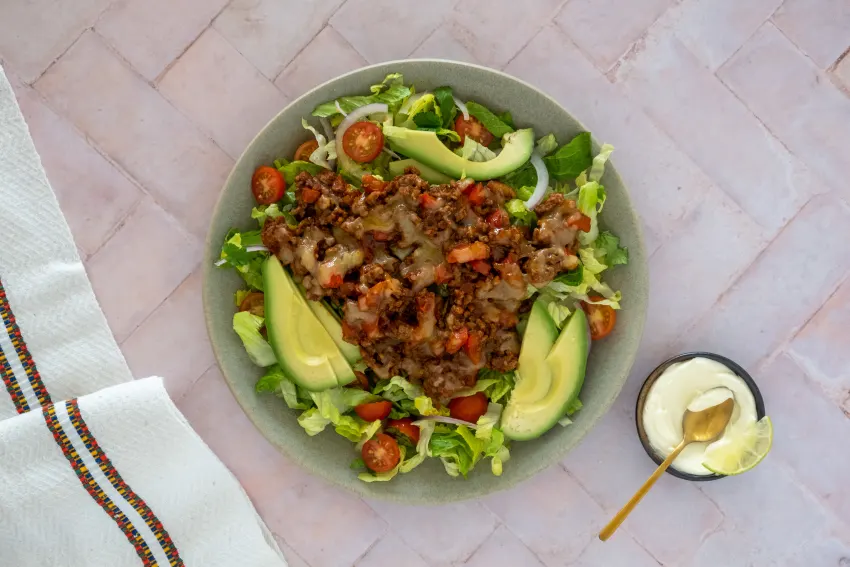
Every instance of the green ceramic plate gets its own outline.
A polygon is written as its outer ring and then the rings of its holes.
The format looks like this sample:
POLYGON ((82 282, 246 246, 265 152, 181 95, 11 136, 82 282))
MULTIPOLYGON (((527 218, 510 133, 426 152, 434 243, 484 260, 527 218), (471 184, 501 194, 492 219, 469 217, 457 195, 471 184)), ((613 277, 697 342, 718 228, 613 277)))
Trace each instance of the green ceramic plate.
POLYGON ((510 110, 518 126, 533 126, 539 136, 553 131, 562 143, 587 129, 551 98, 531 86, 505 74, 478 66, 439 60, 410 60, 384 63, 354 71, 315 88, 290 104, 257 135, 237 162, 224 187, 213 216, 206 247, 203 296, 208 329, 216 357, 233 394, 253 423, 281 452, 310 471, 362 496, 408 503, 439 503, 473 498, 514 486, 563 458, 610 407, 627 378, 641 338, 648 295, 648 274, 640 222, 616 169, 616 153, 603 178, 608 195, 602 222, 614 230, 630 250, 631 262, 606 274, 606 281, 623 291, 624 301, 614 334, 593 345, 581 398, 585 407, 576 415, 574 424, 562 429, 559 425, 539 439, 511 445, 511 458, 500 477, 493 476, 488 465, 477 467, 467 480, 448 477, 438 459, 430 459, 410 474, 400 475, 389 483, 362 483, 348 467, 355 455, 352 444, 329 429, 316 437, 308 437, 296 421, 296 414, 274 396, 255 394, 254 385, 262 371, 250 362, 236 334, 232 331, 233 293, 243 285, 235 272, 213 268, 223 237, 230 227, 249 229, 257 227, 249 215, 254 203, 249 187, 252 172, 259 164, 270 164, 276 157, 291 156, 298 145, 308 137, 301 125, 301 117, 308 117, 316 104, 345 95, 368 93, 370 85, 381 81, 388 72, 400 72, 421 91, 449 84, 461 100, 477 100, 495 110, 510 110))

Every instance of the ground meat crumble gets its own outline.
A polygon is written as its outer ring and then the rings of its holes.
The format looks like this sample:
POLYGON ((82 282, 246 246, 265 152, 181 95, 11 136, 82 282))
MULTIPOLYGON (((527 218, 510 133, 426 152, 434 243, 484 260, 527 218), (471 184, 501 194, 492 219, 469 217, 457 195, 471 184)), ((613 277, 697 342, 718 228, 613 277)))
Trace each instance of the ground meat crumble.
POLYGON ((473 385, 481 368, 509 371, 516 368, 520 346, 516 326, 527 295, 528 283, 541 288, 562 272, 575 267, 576 205, 559 194, 552 194, 534 209, 540 219, 533 230, 511 226, 504 204, 515 195, 510 186, 494 181, 482 183, 466 180, 431 186, 412 168, 388 183, 366 175, 361 192, 332 172, 299 174, 295 181, 296 208, 292 212, 298 224, 290 227, 283 218, 269 219, 262 228, 262 242, 287 266, 312 300, 326 299, 342 307, 344 340, 359 345, 364 361, 381 378, 400 374, 422 384, 427 394, 437 400, 447 400, 453 393, 473 385))

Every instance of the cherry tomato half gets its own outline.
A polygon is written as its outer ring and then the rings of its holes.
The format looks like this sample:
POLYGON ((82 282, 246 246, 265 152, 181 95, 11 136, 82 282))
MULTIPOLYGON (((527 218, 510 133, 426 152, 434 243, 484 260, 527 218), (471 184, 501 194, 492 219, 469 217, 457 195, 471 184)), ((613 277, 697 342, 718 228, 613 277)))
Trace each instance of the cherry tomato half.
POLYGON ((239 306, 239 311, 244 312, 246 311, 261 317, 265 317, 264 308, 264 294, 261 292, 249 292, 243 299, 239 306))
POLYGON ((366 466, 373 471, 378 473, 387 472, 393 469, 398 463, 400 459, 400 450, 397 442, 389 435, 382 433, 378 433, 371 439, 365 442, 362 448, 362 457, 366 466))
POLYGON ((380 127, 371 122, 365 121, 361 121, 355 123, 347 129, 343 136, 343 149, 348 156, 355 161, 361 163, 369 162, 375 159, 380 153, 384 145, 384 137, 380 127))
POLYGON ((383 401, 373 402, 361 404, 355 407, 354 409, 358 416, 364 420, 370 422, 378 420, 382 420, 390 414, 392 407, 392 402, 385 400, 383 401))
MULTIPOLYGON (((611 333, 616 323, 616 312, 612 307, 605 305, 588 304, 583 302, 582 306, 587 314, 588 322, 590 327, 591 339, 596 340, 604 338, 611 333)), ((598 301, 602 299, 600 296, 590 296, 591 301, 598 301)))
POLYGON ((488 400, 486 396, 483 392, 479 392, 470 396, 458 397, 451 400, 448 406, 452 418, 472 423, 476 423, 479 418, 487 412, 488 404, 488 400))
POLYGON ((403 419, 392 420, 388 420, 387 424, 387 428, 395 429, 406 436, 415 443, 419 442, 420 436, 420 431, 419 427, 413 424, 413 418, 401 418, 403 419))
POLYGON ((280 172, 276 168, 268 166, 260 166, 255 171, 252 177, 251 186, 253 195, 259 204, 271 204, 276 202, 282 198, 286 187, 284 179, 280 172))
POLYGON ((489 146, 492 142, 494 138, 492 134, 484 126, 479 120, 472 116, 468 119, 464 119, 463 115, 459 115, 455 122, 454 128, 460 137, 460 144, 464 143, 465 138, 467 135, 477 142, 485 146, 489 146))
POLYGON ((298 147, 294 155, 294 161, 309 161, 310 156, 318 147, 318 142, 314 139, 303 143, 298 147))

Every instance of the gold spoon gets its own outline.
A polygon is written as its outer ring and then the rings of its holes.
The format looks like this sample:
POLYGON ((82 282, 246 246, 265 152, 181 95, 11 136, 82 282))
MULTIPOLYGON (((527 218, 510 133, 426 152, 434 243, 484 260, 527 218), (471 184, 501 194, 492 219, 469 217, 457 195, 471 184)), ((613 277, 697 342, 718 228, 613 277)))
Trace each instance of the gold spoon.
POLYGON ((599 539, 605 541, 611 536, 686 446, 694 442, 711 442, 717 439, 724 431, 732 415, 734 407, 734 398, 729 398, 718 404, 698 411, 687 410, 683 417, 683 440, 669 456, 664 460, 624 507, 619 511, 605 528, 599 533, 599 539))

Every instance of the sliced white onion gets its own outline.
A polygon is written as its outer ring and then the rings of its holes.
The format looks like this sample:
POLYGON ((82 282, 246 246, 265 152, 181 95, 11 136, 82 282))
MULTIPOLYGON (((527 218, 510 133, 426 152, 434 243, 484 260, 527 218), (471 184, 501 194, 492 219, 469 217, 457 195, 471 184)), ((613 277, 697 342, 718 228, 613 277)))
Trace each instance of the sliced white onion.
POLYGON ((336 102, 335 100, 335 105, 340 114, 344 115, 342 116, 347 116, 347 115, 342 109, 340 105, 338 99, 336 102))
POLYGON ((469 120, 469 113, 467 108, 465 104, 459 100, 455 95, 453 97, 455 104, 461 112, 465 120, 469 120))
MULTIPOLYGON (((335 142, 334 132, 329 120, 324 117, 320 117, 319 120, 323 130, 328 140, 328 143, 335 142)), ((336 159, 329 159, 328 161, 331 171, 336 169, 336 159)))
POLYGON ((247 252, 257 252, 261 251, 263 252, 267 252, 269 251, 267 247, 262 245, 258 245, 256 246, 249 246, 245 248, 246 253, 247 252))
POLYGON ((353 111, 343 119, 337 130, 335 142, 336 142, 337 156, 342 155, 343 149, 342 144, 342 140, 348 128, 361 119, 369 115, 379 113, 389 113, 389 108, 387 104, 375 103, 363 106, 353 111))
MULTIPOLYGON (((457 425, 462 425, 471 428, 476 428, 479 426, 477 424, 449 417, 441 416, 425 416, 416 421, 433 421, 457 425)), ((415 425, 418 422, 414 422, 415 425)))
POLYGON ((220 259, 213 264, 217 267, 219 267, 224 265, 228 262, 227 261, 226 259, 220 259))
POLYGON ((536 171, 537 175, 537 184, 534 191, 531 196, 526 202, 527 209, 531 210, 541 201, 549 185, 549 176, 548 171, 543 161, 539 155, 535 153, 532 153, 530 160, 536 171))
POLYGON ((383 151, 393 157, 397 159, 401 159, 401 156, 391 150, 385 146, 384 145, 383 151))

